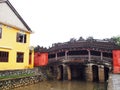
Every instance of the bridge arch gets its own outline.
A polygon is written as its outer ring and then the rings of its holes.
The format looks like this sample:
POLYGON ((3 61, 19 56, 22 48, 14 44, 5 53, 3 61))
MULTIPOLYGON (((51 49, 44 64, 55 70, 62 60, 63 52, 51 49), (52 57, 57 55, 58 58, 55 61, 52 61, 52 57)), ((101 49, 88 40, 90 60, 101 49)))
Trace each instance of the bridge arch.
POLYGON ((52 73, 53 76, 55 71, 55 70, 54 66, 50 66, 49 68, 51 73, 52 73))
POLYGON ((77 65, 71 65, 69 66, 71 70, 71 79, 74 80, 85 80, 85 65, 79 64, 77 65))
POLYGON ((99 80, 99 67, 96 65, 92 65, 92 69, 93 77, 93 82, 98 82, 99 80))
MULTIPOLYGON (((110 69, 109 67, 104 65, 90 64, 86 65, 80 64, 62 64, 58 65, 56 69, 57 69, 57 79, 60 80, 88 80, 89 77, 90 81, 97 82, 103 82, 108 80, 110 69)), ((55 68, 51 67, 51 70, 55 71, 54 70, 55 68)))
POLYGON ((105 66, 104 69, 104 81, 107 81, 109 77, 109 73, 110 69, 109 68, 105 66))
POLYGON ((71 64, 73 65, 62 64, 62 65, 57 66, 57 79, 60 80, 85 80, 85 67, 87 66, 80 64, 75 65, 71 64))

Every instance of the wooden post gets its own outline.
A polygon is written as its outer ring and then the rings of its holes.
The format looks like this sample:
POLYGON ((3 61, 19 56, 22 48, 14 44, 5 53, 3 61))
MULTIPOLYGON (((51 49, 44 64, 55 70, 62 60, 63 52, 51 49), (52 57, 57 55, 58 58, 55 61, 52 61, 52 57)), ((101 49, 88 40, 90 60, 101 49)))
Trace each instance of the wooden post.
POLYGON ((57 60, 57 53, 55 53, 55 60, 57 60))
POLYGON ((101 50, 101 61, 103 61, 103 52, 101 50))
POLYGON ((88 61, 91 61, 91 55, 90 50, 86 50, 88 51, 88 61))
POLYGON ((66 49, 65 54, 65 60, 69 59, 67 58, 68 54, 67 56, 68 51, 66 49))

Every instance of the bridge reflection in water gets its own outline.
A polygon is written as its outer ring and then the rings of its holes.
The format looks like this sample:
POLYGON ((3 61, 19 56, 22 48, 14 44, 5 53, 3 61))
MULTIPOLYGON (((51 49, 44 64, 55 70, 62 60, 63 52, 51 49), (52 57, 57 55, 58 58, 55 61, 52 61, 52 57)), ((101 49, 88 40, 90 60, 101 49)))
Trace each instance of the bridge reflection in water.
POLYGON ((107 90, 106 85, 105 83, 98 83, 88 82, 74 81, 47 81, 45 82, 41 82, 37 84, 32 85, 19 88, 13 89, 16 90, 107 90))

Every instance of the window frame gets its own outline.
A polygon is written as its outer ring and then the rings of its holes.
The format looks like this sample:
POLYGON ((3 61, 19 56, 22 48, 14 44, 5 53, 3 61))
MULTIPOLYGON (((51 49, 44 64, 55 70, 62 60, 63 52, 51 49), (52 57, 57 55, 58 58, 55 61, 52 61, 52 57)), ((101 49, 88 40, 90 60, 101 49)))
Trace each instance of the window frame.
POLYGON ((16 62, 19 63, 23 63, 24 61, 24 52, 17 52, 16 57, 16 62))
POLYGON ((9 60, 9 52, 7 51, 0 51, 0 62, 8 62, 9 60))
POLYGON ((0 40, 2 37, 2 28, 0 26, 0 40))
POLYGON ((24 33, 17 32, 16 38, 16 42, 23 43, 27 43, 27 34, 22 34, 24 33))

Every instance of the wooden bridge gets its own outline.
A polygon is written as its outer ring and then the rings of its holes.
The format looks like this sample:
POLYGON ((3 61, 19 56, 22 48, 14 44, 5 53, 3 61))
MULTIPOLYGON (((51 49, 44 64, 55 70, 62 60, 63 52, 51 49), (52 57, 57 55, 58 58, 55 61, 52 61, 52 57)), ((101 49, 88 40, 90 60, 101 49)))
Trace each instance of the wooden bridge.
POLYGON ((53 44, 53 46, 48 50, 49 54, 49 65, 51 69, 51 70, 58 80, 66 79, 69 80, 77 79, 81 80, 94 81, 104 82, 105 81, 108 79, 108 74, 112 69, 112 50, 119 49, 120 49, 120 47, 115 44, 114 42, 104 41, 99 41, 93 40, 95 41, 89 41, 85 40, 83 41, 79 41, 69 42, 53 44))

